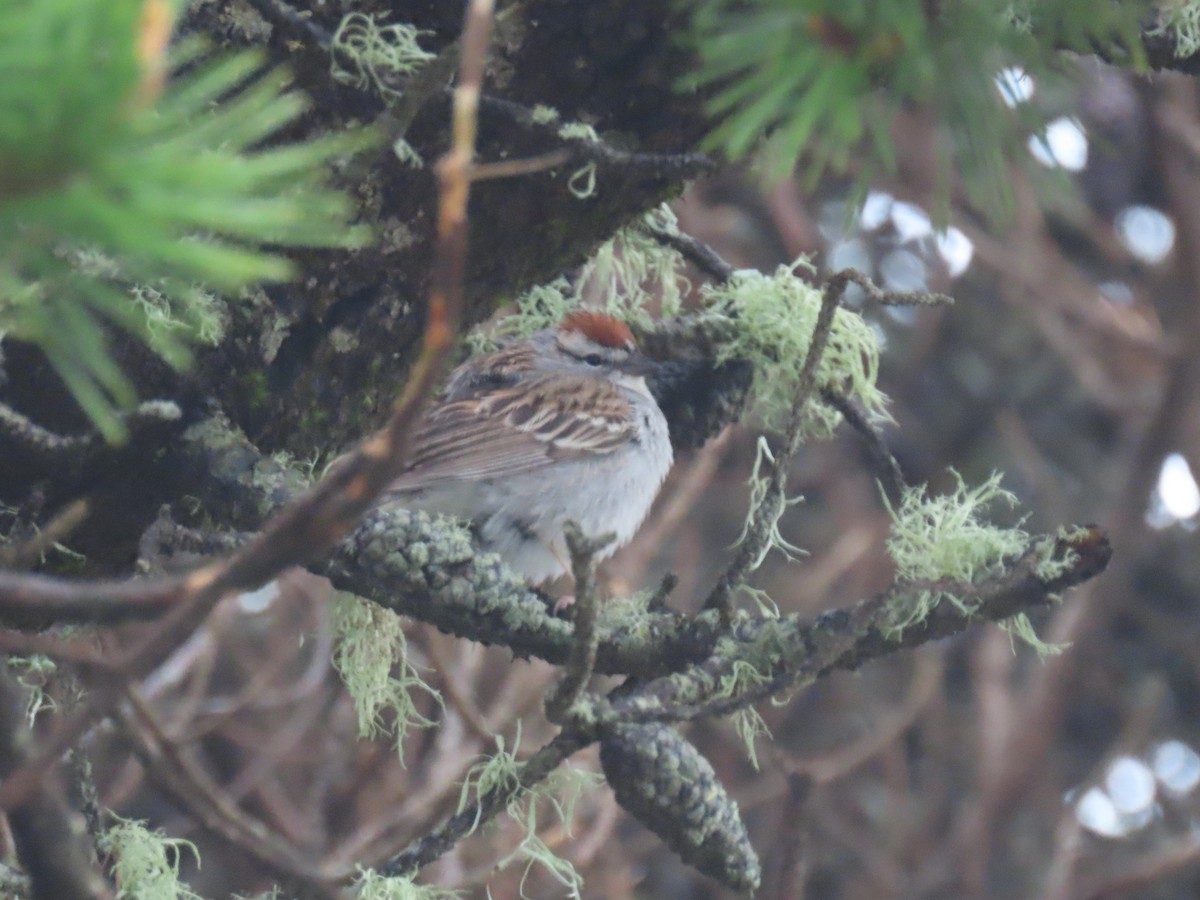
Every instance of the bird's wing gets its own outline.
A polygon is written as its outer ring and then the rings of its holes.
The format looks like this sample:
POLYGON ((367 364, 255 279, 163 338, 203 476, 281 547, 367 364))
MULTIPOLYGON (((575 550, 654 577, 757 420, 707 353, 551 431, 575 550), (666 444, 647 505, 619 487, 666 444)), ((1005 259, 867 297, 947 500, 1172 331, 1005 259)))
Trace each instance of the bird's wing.
POLYGON ((609 454, 632 439, 636 431, 630 403, 614 383, 584 376, 531 376, 514 386, 494 390, 469 399, 445 402, 432 408, 419 430, 409 469, 391 487, 392 492, 410 491, 448 480, 469 481, 534 471, 557 461, 609 454))

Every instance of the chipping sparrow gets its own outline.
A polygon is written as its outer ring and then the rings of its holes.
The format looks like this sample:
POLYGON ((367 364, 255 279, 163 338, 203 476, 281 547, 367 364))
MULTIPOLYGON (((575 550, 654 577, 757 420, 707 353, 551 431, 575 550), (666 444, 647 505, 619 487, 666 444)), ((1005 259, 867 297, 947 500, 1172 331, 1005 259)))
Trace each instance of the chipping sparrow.
POLYGON ((639 353, 628 326, 609 315, 579 310, 566 317, 560 325, 464 362, 453 372, 444 391, 421 425, 408 470, 387 489, 384 502, 453 515, 473 521, 484 549, 498 553, 511 568, 536 584, 569 570, 563 528, 572 519, 591 537, 613 532, 617 538, 597 555, 603 559, 628 542, 646 515, 673 461, 666 419, 643 378, 659 366, 639 353))

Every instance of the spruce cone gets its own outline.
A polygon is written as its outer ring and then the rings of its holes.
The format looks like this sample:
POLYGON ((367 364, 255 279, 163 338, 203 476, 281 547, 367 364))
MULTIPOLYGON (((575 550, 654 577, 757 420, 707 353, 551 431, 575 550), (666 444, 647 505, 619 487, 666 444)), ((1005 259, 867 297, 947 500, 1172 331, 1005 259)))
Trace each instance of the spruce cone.
POLYGON ((757 889, 761 877, 760 864, 739 815, 736 803, 728 796, 708 761, 674 729, 661 724, 617 725, 601 738, 600 757, 604 772, 620 804, 696 869, 734 890, 749 893, 757 889))

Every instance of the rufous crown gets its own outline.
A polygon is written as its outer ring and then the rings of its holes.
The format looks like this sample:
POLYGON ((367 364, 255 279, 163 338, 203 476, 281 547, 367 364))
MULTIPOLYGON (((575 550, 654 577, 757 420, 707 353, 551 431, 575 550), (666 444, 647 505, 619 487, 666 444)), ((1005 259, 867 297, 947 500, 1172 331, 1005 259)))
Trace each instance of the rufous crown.
POLYGON ((613 349, 633 347, 634 337, 628 326, 620 320, 608 314, 591 310, 578 310, 565 317, 560 325, 562 331, 577 331, 596 344, 613 349))

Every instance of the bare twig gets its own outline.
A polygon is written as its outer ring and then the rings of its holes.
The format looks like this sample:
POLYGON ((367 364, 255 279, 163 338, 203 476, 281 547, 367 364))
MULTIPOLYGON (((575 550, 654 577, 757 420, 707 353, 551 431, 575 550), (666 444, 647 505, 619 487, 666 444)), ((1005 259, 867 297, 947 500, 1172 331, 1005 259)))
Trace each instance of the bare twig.
POLYGON ((709 246, 691 235, 679 231, 648 227, 646 232, 661 244, 677 251, 688 261, 719 284, 725 284, 732 277, 736 270, 709 246))
POLYGON ((898 463, 876 428, 847 396, 830 388, 823 388, 820 395, 823 401, 841 414, 844 420, 864 441, 870 458, 872 470, 880 481, 886 497, 894 505, 900 502, 906 483, 898 463))
POLYGON ((546 715, 551 722, 562 724, 571 707, 584 691, 594 671, 599 637, 596 628, 598 600, 595 581, 596 567, 596 554, 615 539, 615 535, 609 534, 592 538, 584 535, 576 522, 566 522, 564 531, 572 566, 575 584, 574 622, 575 630, 575 641, 564 678, 546 702, 546 715))
POLYGON ((532 109, 516 102, 485 94, 480 99, 481 108, 505 119, 570 151, 572 163, 590 162, 620 170, 638 170, 672 178, 693 178, 716 171, 717 163, 712 157, 701 153, 648 153, 624 150, 598 139, 583 137, 563 137, 560 133, 561 121, 546 122, 539 120, 532 109))
POLYGON ((574 155, 568 150, 562 148, 532 157, 476 164, 472 169, 471 178, 474 182, 512 177, 554 169, 570 161, 574 155))
POLYGON ((950 305, 954 302, 952 297, 939 293, 924 291, 894 292, 881 289, 866 275, 859 270, 848 268, 834 273, 828 277, 827 284, 840 285, 840 290, 844 291, 845 287, 852 283, 858 286, 873 300, 883 306, 919 306, 950 305))

